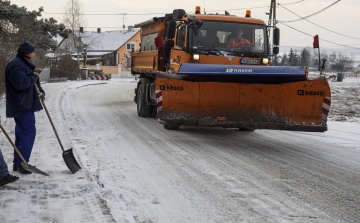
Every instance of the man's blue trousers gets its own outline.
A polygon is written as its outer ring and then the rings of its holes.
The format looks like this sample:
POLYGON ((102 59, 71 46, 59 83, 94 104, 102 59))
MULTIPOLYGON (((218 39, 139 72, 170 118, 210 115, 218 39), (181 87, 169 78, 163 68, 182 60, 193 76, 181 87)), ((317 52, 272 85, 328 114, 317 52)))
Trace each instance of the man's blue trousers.
MULTIPOLYGON (((15 144, 18 149, 25 160, 27 162, 29 162, 30 157, 34 143, 36 134, 35 120, 35 116, 34 112, 25 112, 22 116, 18 118, 14 118, 16 124, 15 129, 15 144)), ((22 162, 22 161, 16 152, 14 150, 14 166, 20 166, 22 162)))

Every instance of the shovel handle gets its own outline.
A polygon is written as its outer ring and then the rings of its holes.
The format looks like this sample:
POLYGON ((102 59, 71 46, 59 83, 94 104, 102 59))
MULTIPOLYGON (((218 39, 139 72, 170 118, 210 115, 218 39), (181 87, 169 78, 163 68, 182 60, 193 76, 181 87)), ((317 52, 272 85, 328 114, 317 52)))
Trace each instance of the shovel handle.
POLYGON ((1 116, 0 119, 0 127, 2 131, 5 135, 11 144, 18 155, 19 156, 23 163, 27 165, 27 163, 26 161, 23 157, 20 152, 15 145, 5 130, 1 124, 1 116))
POLYGON ((41 93, 36 83, 34 85, 38 93, 39 98, 45 110, 49 120, 51 124, 56 136, 61 148, 63 152, 65 152, 64 148, 59 137, 53 122, 48 111, 45 103, 42 97, 41 98, 41 93))

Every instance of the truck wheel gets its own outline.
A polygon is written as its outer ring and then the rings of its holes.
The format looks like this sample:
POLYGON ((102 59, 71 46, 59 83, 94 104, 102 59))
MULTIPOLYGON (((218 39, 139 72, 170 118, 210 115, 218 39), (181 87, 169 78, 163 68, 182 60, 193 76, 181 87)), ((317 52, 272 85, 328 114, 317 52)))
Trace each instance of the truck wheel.
POLYGON ((139 117, 146 117, 150 116, 151 112, 151 106, 147 105, 146 101, 145 100, 145 93, 144 89, 143 84, 140 83, 138 86, 137 91, 137 112, 139 117))
POLYGON ((154 105, 153 104, 152 109, 150 116, 152 117, 156 117, 157 115, 157 107, 158 106, 154 105))
POLYGON ((168 130, 175 130, 179 129, 180 125, 172 124, 165 123, 164 125, 163 123, 164 128, 168 130))

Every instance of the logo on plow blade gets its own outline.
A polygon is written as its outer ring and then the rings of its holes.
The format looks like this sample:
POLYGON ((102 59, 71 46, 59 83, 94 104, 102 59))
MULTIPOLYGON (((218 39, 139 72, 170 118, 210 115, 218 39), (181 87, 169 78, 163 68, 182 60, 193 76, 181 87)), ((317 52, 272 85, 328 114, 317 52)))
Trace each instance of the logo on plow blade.
POLYGON ((179 86, 167 85, 160 85, 160 90, 184 90, 183 86, 179 86))
POLYGON ((310 91, 302 90, 298 90, 298 95, 303 96, 324 96, 325 94, 325 92, 323 91, 310 91))
POLYGON ((230 68, 226 69, 226 72, 229 73, 252 73, 253 71, 253 69, 235 69, 230 68))

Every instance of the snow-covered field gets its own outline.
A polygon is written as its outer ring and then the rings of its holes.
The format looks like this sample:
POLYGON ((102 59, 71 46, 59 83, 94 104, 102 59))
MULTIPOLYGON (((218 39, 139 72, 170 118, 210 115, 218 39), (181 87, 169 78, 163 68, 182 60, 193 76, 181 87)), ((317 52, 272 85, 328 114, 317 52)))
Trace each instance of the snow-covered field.
MULTIPOLYGON (((132 101, 136 82, 132 79, 113 79, 109 82, 89 81, 44 84, 46 103, 65 149, 73 148, 74 154, 82 169, 74 175, 70 172, 63 161, 62 152, 44 111, 36 113, 37 123, 37 137, 30 163, 48 173, 48 177, 36 174, 26 175, 10 172, 21 177, 19 181, 0 188, 0 222, 107 222, 138 223, 257 222, 356 222, 360 219, 360 78, 330 83, 332 91, 332 105, 328 124, 330 129, 324 133, 316 133, 258 130, 254 132, 242 132, 232 129, 183 127, 176 131, 165 130, 154 118, 139 118, 136 113, 136 104, 132 101)), ((0 137, 0 147, 11 170, 13 148, 1 132, 0 137)), ((14 140, 14 120, 5 118, 4 97, 0 101, 0 111, 3 126, 14 140)))
POLYGON ((343 82, 330 82, 332 96, 331 99, 331 109, 329 117, 330 120, 338 121, 359 122, 360 120, 360 78, 348 78, 343 80, 343 82))

